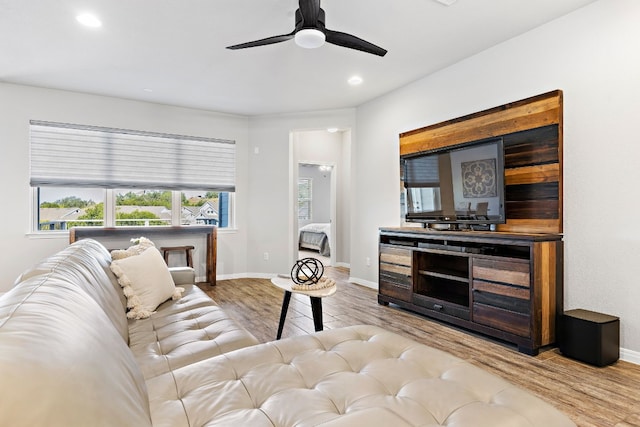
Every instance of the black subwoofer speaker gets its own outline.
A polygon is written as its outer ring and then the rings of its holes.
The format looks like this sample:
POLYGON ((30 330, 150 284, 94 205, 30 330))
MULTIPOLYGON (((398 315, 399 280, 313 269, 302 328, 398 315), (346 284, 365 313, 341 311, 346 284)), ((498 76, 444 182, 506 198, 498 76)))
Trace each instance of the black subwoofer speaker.
POLYGON ((604 366, 613 363, 619 359, 619 318, 614 316, 581 309, 566 311, 561 317, 559 335, 559 350, 566 356, 597 366, 604 366))

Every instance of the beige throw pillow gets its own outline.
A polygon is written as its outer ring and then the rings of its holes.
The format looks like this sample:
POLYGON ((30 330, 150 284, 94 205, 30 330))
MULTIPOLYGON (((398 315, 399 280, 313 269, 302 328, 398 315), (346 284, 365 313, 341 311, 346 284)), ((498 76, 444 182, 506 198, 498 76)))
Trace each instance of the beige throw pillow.
POLYGON ((116 249, 111 251, 112 260, 116 260, 138 255, 140 254, 150 247, 155 247, 155 245, 152 241, 147 238, 142 237, 130 239, 133 245, 125 250, 121 249, 116 249))
POLYGON ((141 319, 149 317, 159 305, 170 298, 175 300, 180 298, 184 289, 176 286, 160 252, 154 247, 150 247, 139 255, 113 261, 109 267, 117 277, 124 294, 127 298, 127 306, 129 310, 126 316, 131 319, 141 319))

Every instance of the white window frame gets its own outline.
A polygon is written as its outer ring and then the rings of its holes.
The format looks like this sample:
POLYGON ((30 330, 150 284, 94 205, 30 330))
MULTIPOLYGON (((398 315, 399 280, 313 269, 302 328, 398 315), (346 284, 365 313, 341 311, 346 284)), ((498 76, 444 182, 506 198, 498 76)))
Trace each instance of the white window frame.
MULTIPOLYGON (((69 230, 56 230, 52 231, 44 230, 40 230, 40 224, 38 223, 39 211, 38 187, 31 187, 31 229, 29 234, 47 235, 68 234, 69 230)), ((104 227, 118 227, 116 224, 116 190, 112 189, 106 189, 104 204, 104 227)), ((182 201, 181 196, 182 190, 172 190, 172 211, 171 226, 183 226, 181 219, 182 201)), ((235 230, 235 192, 229 192, 229 223, 227 227, 219 228, 218 231, 222 231, 235 230)), ((152 228, 158 226, 148 226, 152 228)))

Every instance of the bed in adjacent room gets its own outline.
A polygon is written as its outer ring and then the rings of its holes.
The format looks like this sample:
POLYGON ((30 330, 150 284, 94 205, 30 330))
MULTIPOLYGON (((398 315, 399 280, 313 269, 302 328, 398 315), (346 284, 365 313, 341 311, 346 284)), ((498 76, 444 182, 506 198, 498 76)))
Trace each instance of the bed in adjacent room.
POLYGON ((312 223, 304 226, 299 229, 299 249, 309 249, 318 251, 320 255, 330 257, 330 248, 329 239, 331 224, 329 223, 312 223))

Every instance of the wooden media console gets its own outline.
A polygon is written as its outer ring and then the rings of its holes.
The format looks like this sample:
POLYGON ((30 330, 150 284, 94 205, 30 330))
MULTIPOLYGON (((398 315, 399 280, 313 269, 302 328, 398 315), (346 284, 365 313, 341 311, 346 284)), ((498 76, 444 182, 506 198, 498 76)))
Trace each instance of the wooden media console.
POLYGON ((455 231, 413 227, 381 228, 379 239, 379 304, 389 303, 493 337, 515 344, 522 353, 535 354, 543 347, 555 343, 557 318, 563 313, 563 194, 562 187, 563 165, 562 145, 563 133, 563 91, 555 90, 550 92, 400 134, 400 157, 412 156, 493 138, 502 138, 504 165, 504 223, 492 224, 496 231, 455 231))
POLYGON ((379 289, 378 302, 385 305, 392 303, 407 309, 515 344, 520 351, 529 354, 537 354, 539 348, 555 342, 557 314, 562 312, 563 291, 562 280, 562 243, 560 235, 461 231, 435 231, 416 228, 384 228, 380 230, 379 289))

